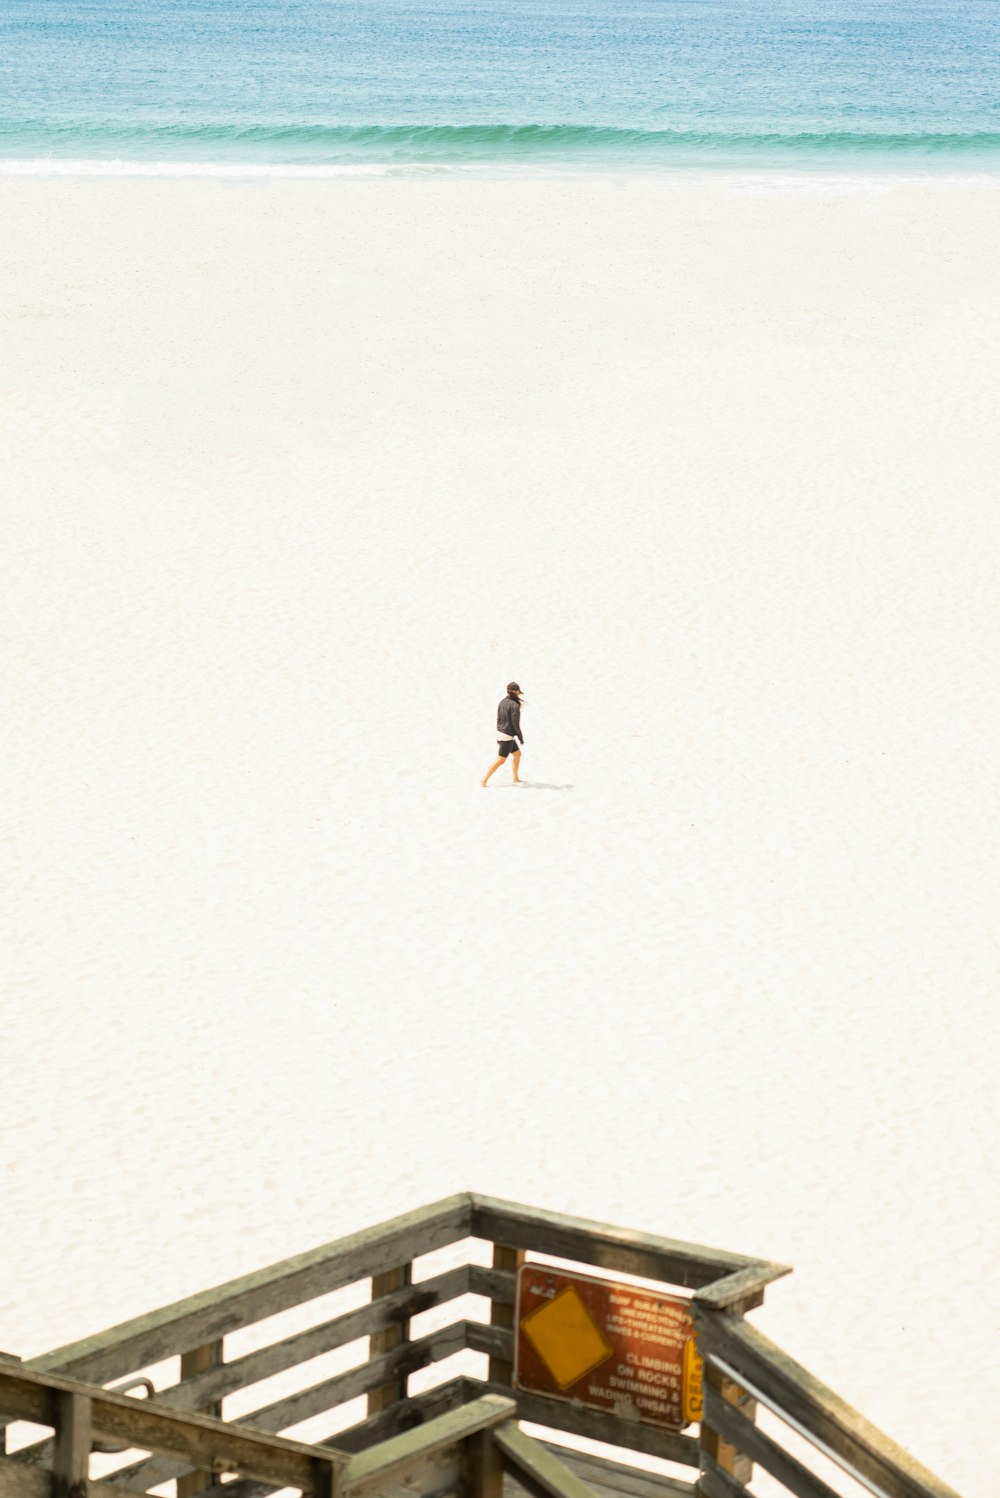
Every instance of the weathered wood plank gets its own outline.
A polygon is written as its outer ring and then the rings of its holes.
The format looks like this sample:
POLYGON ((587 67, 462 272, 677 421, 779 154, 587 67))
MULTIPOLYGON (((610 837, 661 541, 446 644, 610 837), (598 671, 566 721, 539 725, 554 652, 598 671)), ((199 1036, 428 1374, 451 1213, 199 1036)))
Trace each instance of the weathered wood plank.
POLYGON ((26 1366, 38 1372, 60 1372, 102 1383, 216 1339, 245 1326, 469 1236, 472 1198, 463 1193, 404 1215, 187 1298, 31 1360, 26 1366))
POLYGON ((137 1423, 131 1413, 115 1420, 116 1410, 100 1409, 95 1403, 95 1426, 103 1434, 127 1440, 129 1445, 183 1458, 186 1462, 216 1472, 232 1471, 256 1478, 280 1480, 289 1485, 308 1489, 315 1456, 315 1448, 212 1419, 208 1417, 156 1409, 152 1404, 142 1407, 143 1420, 137 1423))
POLYGON ((459 1378, 418 1395, 411 1395, 403 1404, 391 1407, 377 1415, 363 1420, 337 1433, 333 1440, 338 1450, 353 1454, 369 1448, 379 1442, 423 1424, 468 1402, 474 1397, 466 1392, 463 1379, 459 1378))
POLYGON ((78 1387, 65 1381, 55 1382, 42 1377, 34 1376, 21 1365, 17 1366, 0 1363, 0 1407, 11 1420, 22 1420, 55 1428, 57 1421, 55 1393, 61 1388, 73 1391, 78 1387))
POLYGON ((695 1303, 694 1312, 700 1350, 807 1438, 841 1464, 875 1483, 888 1498, 959 1498, 954 1491, 809 1372, 742 1319, 723 1313, 706 1311, 695 1303))
POLYGON ((593 1490, 558 1457, 511 1422, 494 1433, 494 1439, 501 1452, 506 1467, 516 1473, 519 1482, 536 1498, 596 1498, 593 1490))
POLYGON ((464 1349, 467 1344, 465 1323, 458 1323, 405 1344, 378 1358, 357 1368, 324 1381, 240 1417, 238 1425, 250 1425, 262 1430, 280 1430, 367 1393, 395 1378, 404 1377, 464 1349))
POLYGON ((694 1483, 664 1476, 611 1460, 546 1442, 540 1443, 555 1454, 603 1498, 693 1498, 694 1483))
POLYGON ((457 1446, 478 1432, 497 1427, 515 1416, 515 1404, 511 1399, 493 1395, 486 1396, 352 1457, 344 1475, 345 1492, 350 1495, 378 1487, 390 1478, 405 1472, 431 1453, 457 1446))
MULTIPOLYGON (((200 1415, 173 1411, 151 1401, 142 1401, 60 1377, 42 1375, 26 1367, 16 1368, 0 1363, 0 1406, 15 1416, 59 1427, 58 1396, 76 1394, 90 1400, 92 1437, 180 1458, 187 1467, 195 1466, 218 1472, 231 1471, 308 1490, 317 1455, 317 1448, 200 1415)), ((345 1467, 347 1457, 327 1448, 325 1460, 345 1467)), ((23 1472, 32 1470, 12 1458, 10 1462, 23 1472)))
POLYGON ((472 1194, 472 1235, 507 1247, 542 1253, 692 1288, 700 1288, 721 1277, 731 1275, 751 1265, 784 1273, 784 1267, 702 1246, 585 1219, 577 1218, 472 1194))
POLYGON ((463 1471, 464 1447, 457 1445, 445 1450, 431 1452, 416 1460, 396 1477, 390 1476, 366 1491, 373 1498, 465 1498, 463 1491, 463 1471))
POLYGON ((651 1455, 693 1467, 698 1466, 698 1442, 690 1436, 659 1429, 651 1425, 622 1421, 613 1416, 568 1405, 556 1405, 555 1401, 517 1391, 519 1418, 571 1434, 585 1436, 598 1441, 651 1455))
POLYGON ((470 1281, 469 1292, 489 1297, 492 1301, 513 1306, 516 1295, 516 1275, 510 1272, 473 1264, 469 1266, 470 1281))
MULTIPOLYGON (((753 1466, 751 1459, 721 1435, 715 1423, 702 1419, 699 1435, 701 1452, 708 1455, 717 1466, 745 1486, 752 1480, 753 1466)), ((741 1386, 725 1375, 710 1361, 705 1362, 703 1376, 703 1388, 714 1390, 718 1400, 740 1409, 750 1423, 756 1418, 756 1402, 741 1386)))
MULTIPOLYGON (((513 1331, 497 1325, 487 1325, 476 1322, 466 1322, 466 1344, 470 1349, 490 1355, 491 1374, 494 1361, 502 1367, 512 1368, 514 1337, 513 1331)), ((505 1382, 495 1380, 490 1376, 489 1383, 505 1382)), ((505 1386, 510 1387, 510 1375, 505 1386)))
MULTIPOLYGON (((117 1485, 116 1492, 122 1494, 145 1493, 152 1487, 193 1474, 192 1461, 160 1456, 153 1456, 113 1473, 117 1485)), ((227 1498, 231 1490, 234 1498, 245 1491, 260 1494, 275 1492, 289 1485, 287 1482, 246 1477, 224 1485, 227 1498)), ((317 1454, 329 1449, 329 1443, 322 1443, 318 1446, 308 1448, 313 1456, 314 1481, 317 1461, 326 1468, 333 1464, 340 1473, 346 1469, 346 1462, 334 1461, 317 1454)), ((331 1475, 322 1475, 325 1486, 336 1485, 336 1471, 331 1475)), ((306 1486, 304 1492, 311 1493, 312 1489, 306 1486)), ((208 1491, 215 1491, 211 1484, 208 1491)))
POLYGON ((777 1279, 792 1272, 792 1267, 771 1263, 761 1266, 755 1264, 739 1270, 696 1291, 694 1299, 709 1308, 743 1314, 763 1304, 765 1288, 777 1279))
POLYGON ((747 1419, 740 1411, 719 1396, 706 1382, 704 1418, 719 1434, 753 1461, 757 1461, 797 1498, 841 1498, 836 1492, 781 1446, 747 1419))
POLYGON ((697 1486, 698 1498, 755 1498, 732 1475, 725 1471, 706 1455, 697 1486))
MULTIPOLYGON (((375 1359, 392 1351, 408 1339, 408 1326, 406 1318, 398 1314, 384 1330, 373 1333, 370 1338, 370 1358, 375 1359)), ((374 1303, 410 1286, 413 1267, 408 1263, 373 1277, 371 1295, 374 1303)), ((369 1391, 367 1398, 367 1414, 373 1417, 405 1397, 407 1389, 406 1374, 369 1391)))
MULTIPOLYGON (((518 1418, 546 1427, 651 1455, 693 1467, 699 1465, 699 1448, 697 1440, 684 1434, 662 1430, 652 1425, 621 1420, 611 1415, 515 1389, 513 1396, 517 1404, 518 1418)), ((471 1387, 509 1395, 510 1391, 501 1386, 483 1385, 469 1379, 471 1387)))

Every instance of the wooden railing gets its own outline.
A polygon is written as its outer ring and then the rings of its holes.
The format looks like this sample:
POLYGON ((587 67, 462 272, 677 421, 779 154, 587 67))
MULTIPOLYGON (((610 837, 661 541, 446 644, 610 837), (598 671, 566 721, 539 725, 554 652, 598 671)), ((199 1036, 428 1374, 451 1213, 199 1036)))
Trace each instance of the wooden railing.
POLYGON ((210 1417, 180 1414, 153 1402, 141 1401, 72 1380, 43 1375, 9 1362, 0 1363, 0 1410, 5 1416, 53 1428, 51 1471, 43 1471, 10 1458, 0 1460, 0 1498, 117 1498, 126 1491, 115 1482, 90 1481, 91 1451, 98 1440, 166 1455, 183 1469, 195 1467, 211 1474, 232 1473, 266 1484, 266 1491, 290 1485, 311 1498, 340 1498, 348 1456, 257 1432, 240 1430, 210 1417))
POLYGON ((803 1440, 809 1451, 832 1463, 877 1498, 959 1498, 956 1493, 768 1339, 739 1318, 715 1307, 707 1296, 695 1296, 693 1310, 699 1348, 705 1361, 704 1413, 702 1423, 702 1470, 699 1487, 705 1498, 752 1498, 747 1487, 756 1461, 794 1498, 840 1498, 810 1465, 752 1423, 758 1403, 777 1417, 781 1427, 803 1440))
MULTIPOLYGON (((711 1286, 727 1305, 740 1311, 760 1303, 765 1285, 785 1271, 783 1267, 669 1239, 562 1216, 465 1193, 249 1275, 31 1361, 30 1368, 104 1384, 142 1373, 169 1357, 180 1357, 180 1380, 156 1391, 156 1403, 179 1410, 218 1413, 227 1397, 363 1337, 370 1338, 369 1357, 358 1366, 253 1408, 232 1423, 274 1433, 327 1413, 334 1428, 340 1406, 367 1395, 366 1417, 331 1436, 344 1451, 360 1451, 487 1392, 511 1394, 516 1267, 527 1252, 553 1256, 692 1289, 711 1286), (371 1279, 370 1303, 241 1356, 227 1357, 225 1339, 232 1333, 364 1279, 371 1279), (488 1357, 490 1374, 483 1383, 462 1375, 411 1398, 407 1384, 412 1375, 466 1349, 488 1357), (492 1244, 492 1266, 467 1262, 415 1282, 412 1264, 422 1256, 472 1238, 492 1244), (471 1293, 489 1300, 488 1323, 462 1316, 433 1332, 412 1337, 410 1323, 414 1317, 471 1293)), ((698 1440, 516 1392, 519 1417, 697 1467, 698 1440)), ((155 1455, 115 1471, 114 1482, 139 1492, 173 1477, 183 1478, 182 1498, 204 1487, 203 1472, 155 1455)), ((41 1442, 18 1454, 21 1463, 49 1464, 53 1443, 41 1442)))
POLYGON ((132 1489, 90 1478, 91 1450, 97 1437, 197 1461, 211 1480, 224 1473, 237 1479, 225 1484, 226 1498, 260 1498, 280 1487, 294 1487, 306 1498, 401 1498, 414 1493, 451 1491, 467 1498, 501 1498, 503 1470, 519 1473, 538 1498, 597 1498, 591 1489, 551 1455, 515 1428, 516 1402, 496 1395, 486 1396, 355 1456, 237 1429, 213 1418, 169 1411, 73 1381, 10 1367, 0 1370, 0 1410, 53 1428, 55 1452, 51 1473, 0 1457, 0 1498, 120 1498, 132 1489))
MULTIPOLYGON (((490 1395, 513 1398, 515 1416, 572 1436, 584 1436, 680 1464, 697 1476, 702 1498, 744 1498, 754 1459, 780 1478, 797 1498, 832 1498, 817 1478, 810 1487, 791 1456, 781 1466, 770 1439, 753 1424, 757 1389, 774 1401, 779 1375, 759 1349, 771 1347, 743 1322, 744 1313, 761 1304, 767 1284, 789 1271, 782 1265, 465 1193, 314 1250, 32 1360, 26 1371, 102 1384, 148 1375, 156 1364, 175 1359, 172 1383, 157 1372, 155 1408, 194 1414, 235 1432, 277 1433, 321 1416, 328 1432, 317 1452, 336 1450, 342 1457, 369 1453, 490 1395), (701 1349, 706 1358, 706 1409, 700 1428, 677 1433, 513 1389, 515 1272, 526 1256, 555 1258, 692 1292, 701 1349), (305 1329, 281 1334, 270 1344, 233 1355, 226 1338, 255 1324, 362 1281, 371 1283, 368 1302, 305 1329), (357 1365, 262 1402, 220 1423, 227 1399, 281 1373, 367 1337, 368 1355, 357 1365), (485 1354, 486 1377, 477 1378, 464 1371, 416 1394, 409 1391, 410 1378, 459 1352, 485 1354), (423 1256, 448 1247, 461 1262, 424 1277, 423 1256), (413 1318, 436 1309, 447 1324, 414 1336, 413 1318), (447 1307, 465 1295, 484 1297, 486 1309, 472 1316, 460 1305, 447 1321, 447 1307), (347 1425, 342 1406, 365 1396, 364 1414, 347 1425), (754 1377, 766 1363, 770 1384, 754 1377)), ((147 1441, 133 1443, 152 1454, 122 1464, 108 1479, 133 1494, 177 1477, 179 1498, 190 1498, 211 1482, 214 1469, 186 1448, 164 1451, 147 1441)), ((870 1449, 871 1470, 896 1472, 897 1484, 872 1487, 881 1498, 957 1498, 915 1465, 899 1467, 899 1450, 868 1425, 855 1439, 870 1449)), ((53 1466, 58 1445, 50 1439, 32 1444, 10 1458, 23 1469, 53 1466)), ((816 1434, 818 1447, 832 1445, 817 1406, 789 1403, 790 1417, 816 1434)), ((516 1435, 504 1461, 517 1463, 516 1435)), ((232 1484, 232 1498, 243 1498, 242 1485, 232 1484)), ((15 1412, 0 1407, 0 1423, 15 1412)))

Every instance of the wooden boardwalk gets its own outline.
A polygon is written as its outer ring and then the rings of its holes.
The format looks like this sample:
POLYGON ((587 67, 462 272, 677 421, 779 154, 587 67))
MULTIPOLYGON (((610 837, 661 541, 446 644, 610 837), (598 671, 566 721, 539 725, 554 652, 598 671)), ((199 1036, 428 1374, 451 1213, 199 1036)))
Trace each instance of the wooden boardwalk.
POLYGON ((11 1427, 6 1457, 0 1445, 0 1498, 124 1498, 170 1482, 182 1498, 223 1485, 228 1498, 258 1498, 288 1488, 316 1498, 652 1498, 747 1498, 755 1462, 793 1498, 841 1498, 815 1468, 832 1461, 875 1498, 959 1498, 952 1491, 746 1321, 785 1266, 465 1193, 282 1262, 24 1363, 0 1358, 0 1438, 11 1427), (704 1409, 700 1423, 676 1430, 593 1408, 513 1387, 515 1286, 518 1267, 534 1255, 568 1261, 607 1276, 640 1276, 670 1294, 685 1291, 704 1364, 704 1409), (283 1336, 229 1357, 229 1336, 352 1285, 369 1293, 364 1304, 283 1336), (264 1389, 247 1412, 225 1419, 227 1398, 366 1338, 367 1354, 353 1367, 269 1397, 264 1389), (674 1464, 669 1478, 528 1436, 519 1421, 674 1464), (467 1350, 484 1355, 484 1378, 442 1370, 433 1386, 411 1394, 410 1379, 467 1350), (755 1424, 759 1405, 771 1410, 795 1436, 796 1453, 755 1424), (331 1433, 316 1445, 288 1439, 281 1433, 321 1416, 331 1433), (94 1450, 120 1453, 100 1482, 91 1477, 94 1450), (452 1249, 453 1267, 428 1271, 421 1260, 440 1249, 452 1249), (415 1335, 414 1318, 441 1309, 445 1325, 415 1335), (50 1435, 23 1443, 16 1421, 47 1427, 50 1435), (345 1426, 344 1408, 363 1398, 363 1411, 345 1426), (486 1316, 468 1311, 469 1295, 482 1297, 486 1316), (491 1245, 489 1266, 478 1262, 483 1241, 491 1245), (814 1464, 802 1457, 802 1442, 818 1456, 814 1464))

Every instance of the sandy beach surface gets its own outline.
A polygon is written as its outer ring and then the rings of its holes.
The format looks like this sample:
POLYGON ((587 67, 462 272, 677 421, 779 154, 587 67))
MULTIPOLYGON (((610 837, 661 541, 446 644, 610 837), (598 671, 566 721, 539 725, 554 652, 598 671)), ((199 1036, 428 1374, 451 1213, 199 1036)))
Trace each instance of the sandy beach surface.
POLYGON ((457 1189, 476 1189, 792 1263, 756 1323, 966 1495, 989 1498, 1000 1463, 996 1125, 1000 522, 1000 188, 975 182, 577 178, 530 181, 0 181, 0 274, 5 820, 4 1229, 0 1346, 27 1356, 457 1189), (511 676, 525 689, 523 787, 477 784, 493 755, 495 706, 511 676))

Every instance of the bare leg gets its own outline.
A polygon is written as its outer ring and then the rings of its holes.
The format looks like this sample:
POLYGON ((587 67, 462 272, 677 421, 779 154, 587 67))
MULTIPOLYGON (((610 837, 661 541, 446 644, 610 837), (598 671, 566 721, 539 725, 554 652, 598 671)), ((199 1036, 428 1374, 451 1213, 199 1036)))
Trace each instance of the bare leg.
POLYGON ((517 750, 511 756, 513 763, 513 783, 519 783, 519 767, 521 755, 521 751, 517 750))
POLYGON ((496 770, 501 767, 504 762, 503 757, 498 757, 489 768, 486 774, 480 783, 484 788, 489 779, 496 770))

